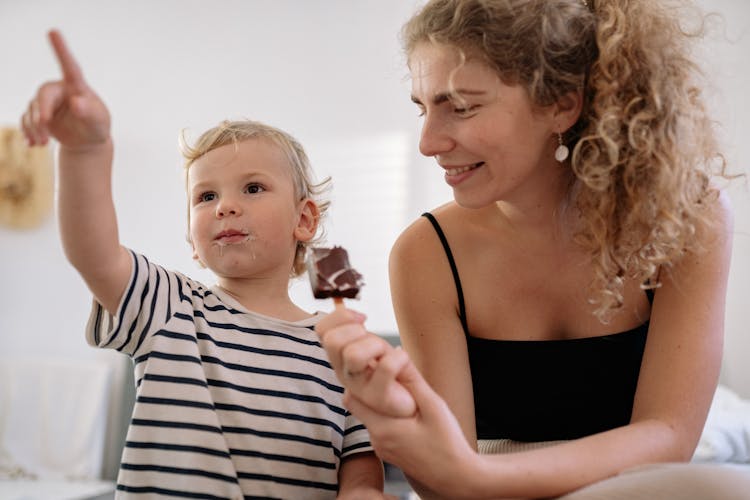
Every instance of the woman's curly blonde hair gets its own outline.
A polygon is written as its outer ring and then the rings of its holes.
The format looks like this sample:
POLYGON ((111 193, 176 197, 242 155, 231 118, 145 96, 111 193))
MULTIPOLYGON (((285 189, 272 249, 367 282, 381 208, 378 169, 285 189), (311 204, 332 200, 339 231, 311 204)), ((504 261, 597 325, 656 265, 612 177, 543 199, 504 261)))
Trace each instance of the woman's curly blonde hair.
MULTIPOLYGON (((293 266, 290 274, 293 278, 304 273, 306 269, 305 263, 307 248, 320 242, 325 235, 321 223, 331 202, 323 197, 330 187, 330 177, 316 184, 309 159, 301 143, 287 132, 261 122, 250 120, 226 120, 204 132, 191 147, 185 137, 185 130, 180 134, 180 148, 185 161, 185 179, 187 188, 187 173, 194 162, 210 151, 226 145, 236 145, 245 140, 261 138, 268 139, 278 146, 288 159, 295 188, 296 199, 300 201, 309 198, 315 202, 319 211, 318 223, 319 232, 313 240, 306 242, 298 241, 293 266)), ((188 199, 188 229, 190 226, 190 203, 188 199)))
POLYGON ((595 273, 591 298, 597 317, 604 322, 622 306, 624 280, 634 278, 649 288, 657 287, 660 269, 674 265, 685 253, 699 250, 694 235, 701 225, 710 223, 707 207, 719 194, 709 181, 715 175, 727 177, 725 160, 719 151, 712 122, 707 113, 698 80, 702 73, 691 58, 690 43, 702 34, 703 16, 694 32, 687 31, 679 19, 693 7, 686 1, 632 0, 490 0, 432 0, 405 25, 402 34, 407 56, 418 43, 426 41, 454 46, 467 56, 482 57, 506 83, 523 85, 536 105, 549 106, 571 91, 583 90, 584 102, 580 120, 565 133, 564 141, 572 149, 571 166, 576 178, 569 197, 580 212, 581 224, 575 240, 591 253, 595 273))

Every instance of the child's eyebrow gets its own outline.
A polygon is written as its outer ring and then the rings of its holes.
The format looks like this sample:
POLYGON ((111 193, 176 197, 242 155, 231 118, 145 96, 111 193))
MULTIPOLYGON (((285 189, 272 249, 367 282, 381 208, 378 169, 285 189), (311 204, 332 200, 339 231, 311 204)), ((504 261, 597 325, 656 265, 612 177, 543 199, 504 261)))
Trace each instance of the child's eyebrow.
MULTIPOLYGON (((240 176, 237 177, 237 180, 241 180, 243 182, 248 182, 257 179, 264 180, 262 179, 270 178, 266 172, 256 171, 258 172, 253 171, 244 173, 240 176)), ((198 182, 191 186, 190 190, 195 190, 204 189, 213 185, 215 181, 211 180, 204 180, 198 182)))
POLYGON ((208 181, 203 181, 192 185, 189 188, 191 192, 204 189, 212 184, 208 181))
MULTIPOLYGON (((445 102, 449 102, 457 96, 463 96, 467 95, 472 96, 479 96, 484 95, 488 92, 482 90, 466 89, 457 89, 454 91, 448 91, 437 93, 432 99, 432 104, 439 105, 445 102)), ((424 105, 416 95, 411 95, 411 101, 418 105, 424 105)))

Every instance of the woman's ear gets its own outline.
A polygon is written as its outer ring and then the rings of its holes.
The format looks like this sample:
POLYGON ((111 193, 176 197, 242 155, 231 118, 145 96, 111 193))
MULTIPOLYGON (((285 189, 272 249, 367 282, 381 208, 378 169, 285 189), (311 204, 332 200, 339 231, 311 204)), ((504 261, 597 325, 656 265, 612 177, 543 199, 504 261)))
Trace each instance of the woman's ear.
POLYGON ((579 89, 571 91, 561 97, 555 104, 555 124, 558 129, 557 132, 563 133, 573 126, 579 119, 582 110, 583 102, 583 91, 579 89))
POLYGON ((298 208, 299 214, 299 219, 294 231, 294 235, 297 241, 307 242, 313 239, 317 231, 319 221, 320 213, 318 206, 312 199, 307 198, 299 202, 298 208))

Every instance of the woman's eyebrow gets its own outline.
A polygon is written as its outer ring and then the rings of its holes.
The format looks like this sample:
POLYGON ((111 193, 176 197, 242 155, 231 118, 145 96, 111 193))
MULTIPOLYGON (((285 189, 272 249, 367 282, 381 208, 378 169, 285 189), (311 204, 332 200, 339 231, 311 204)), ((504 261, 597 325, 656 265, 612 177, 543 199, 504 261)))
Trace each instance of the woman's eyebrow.
MULTIPOLYGON (((464 96, 468 95, 473 96, 485 95, 487 92, 482 90, 466 89, 457 89, 451 92, 447 91, 438 93, 432 98, 432 102, 435 106, 452 100, 456 96, 464 96)), ((418 97, 412 94, 411 99, 415 104, 421 105, 423 104, 418 97)))

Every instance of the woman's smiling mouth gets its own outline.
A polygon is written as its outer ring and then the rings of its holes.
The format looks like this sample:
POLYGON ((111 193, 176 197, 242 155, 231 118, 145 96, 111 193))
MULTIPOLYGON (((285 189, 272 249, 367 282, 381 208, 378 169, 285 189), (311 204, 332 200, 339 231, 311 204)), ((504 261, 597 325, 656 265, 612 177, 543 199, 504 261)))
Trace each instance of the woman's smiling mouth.
POLYGON ((445 168, 445 174, 450 177, 458 175, 469 171, 482 166, 484 163, 483 161, 474 164, 462 166, 461 167, 445 168))

